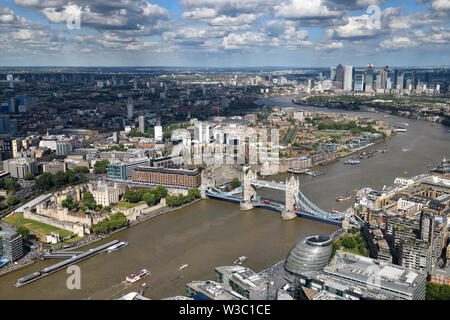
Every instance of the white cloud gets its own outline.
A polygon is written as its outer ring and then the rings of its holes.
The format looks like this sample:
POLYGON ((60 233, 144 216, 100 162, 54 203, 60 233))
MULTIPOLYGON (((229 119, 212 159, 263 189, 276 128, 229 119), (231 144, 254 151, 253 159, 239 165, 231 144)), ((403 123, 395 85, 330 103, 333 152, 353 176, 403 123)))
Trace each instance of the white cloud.
POLYGON ((281 17, 295 19, 317 19, 324 18, 337 17, 341 16, 342 12, 329 9, 323 0, 311 0, 307 1, 299 0, 290 0, 290 1, 281 3, 275 7, 275 17, 281 17))
POLYGON ((388 50, 393 50, 405 48, 416 47, 419 43, 405 36, 397 36, 391 39, 383 40, 380 44, 381 47, 388 50))
POLYGON ((332 41, 334 42, 330 42, 322 43, 318 44, 314 49, 318 51, 326 51, 338 49, 342 49, 344 46, 342 41, 332 41))

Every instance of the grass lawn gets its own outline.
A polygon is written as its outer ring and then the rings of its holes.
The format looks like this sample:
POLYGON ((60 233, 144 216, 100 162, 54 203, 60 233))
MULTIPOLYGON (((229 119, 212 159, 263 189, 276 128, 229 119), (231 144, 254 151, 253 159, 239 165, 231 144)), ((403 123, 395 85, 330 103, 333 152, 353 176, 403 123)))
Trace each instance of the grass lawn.
POLYGON ((145 203, 145 202, 142 201, 137 203, 130 203, 125 201, 121 201, 116 205, 111 208, 117 208, 126 207, 127 209, 135 207, 139 205, 141 205, 145 203))
POLYGON ((339 137, 343 135, 345 133, 337 132, 332 132, 318 131, 313 132, 318 135, 324 136, 328 136, 339 137))
POLYGON ((17 227, 22 226, 26 227, 27 229, 36 233, 40 235, 44 236, 53 232, 58 232, 61 238, 69 236, 74 234, 69 231, 65 230, 36 221, 24 218, 22 214, 16 214, 3 219, 7 223, 17 226, 17 227))

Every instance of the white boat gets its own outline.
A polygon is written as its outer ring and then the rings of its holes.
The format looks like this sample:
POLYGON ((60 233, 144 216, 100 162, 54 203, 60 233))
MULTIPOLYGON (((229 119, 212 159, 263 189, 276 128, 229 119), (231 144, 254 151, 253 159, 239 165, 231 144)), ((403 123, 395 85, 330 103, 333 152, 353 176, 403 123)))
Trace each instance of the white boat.
POLYGON ((110 253, 120 249, 121 248, 126 246, 129 244, 126 242, 120 242, 116 244, 111 246, 106 249, 107 253, 110 253))
POLYGON ((236 261, 235 259, 234 264, 239 265, 240 265, 247 260, 247 257, 243 256, 239 257, 236 261))
POLYGON ((150 271, 146 269, 142 269, 139 273, 135 274, 134 273, 126 277, 126 281, 129 283, 133 283, 142 279, 150 275, 151 275, 151 273, 150 271))
POLYGON ((189 266, 188 264, 184 264, 180 266, 179 269, 180 270, 181 270, 189 266))

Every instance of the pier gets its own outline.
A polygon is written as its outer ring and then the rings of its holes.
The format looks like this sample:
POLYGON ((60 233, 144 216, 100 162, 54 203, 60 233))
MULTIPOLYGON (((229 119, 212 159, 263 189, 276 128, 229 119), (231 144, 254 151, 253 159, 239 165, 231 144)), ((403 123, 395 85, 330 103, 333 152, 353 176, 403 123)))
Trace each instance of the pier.
POLYGON ((104 252, 107 248, 120 242, 117 239, 106 244, 89 250, 83 253, 74 256, 73 253, 71 258, 55 264, 42 270, 29 275, 24 277, 17 280, 15 284, 16 287, 21 287, 42 278, 60 270, 76 263, 87 259, 104 252))
POLYGON ((84 253, 84 252, 80 251, 82 252, 51 252, 46 254, 41 257, 44 259, 66 259, 70 258, 75 257, 84 253))

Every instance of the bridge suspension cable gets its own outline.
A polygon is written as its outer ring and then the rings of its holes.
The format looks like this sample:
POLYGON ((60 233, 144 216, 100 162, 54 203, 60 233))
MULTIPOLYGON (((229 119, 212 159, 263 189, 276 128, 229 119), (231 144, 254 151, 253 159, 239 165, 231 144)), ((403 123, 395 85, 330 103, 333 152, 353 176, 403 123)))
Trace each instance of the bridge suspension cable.
MULTIPOLYGON (((306 197, 299 189, 299 194, 302 199, 306 202, 307 206, 308 207, 314 211, 316 211, 313 213, 323 216, 325 216, 331 219, 337 220, 341 220, 345 217, 344 216, 343 214, 334 214, 327 212, 323 210, 318 207, 308 199, 306 197)), ((297 195, 295 195, 298 200, 303 204, 304 207, 305 203, 299 199, 297 195)))

